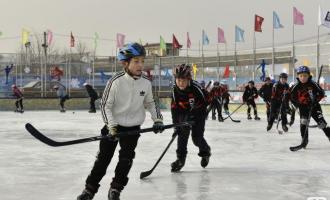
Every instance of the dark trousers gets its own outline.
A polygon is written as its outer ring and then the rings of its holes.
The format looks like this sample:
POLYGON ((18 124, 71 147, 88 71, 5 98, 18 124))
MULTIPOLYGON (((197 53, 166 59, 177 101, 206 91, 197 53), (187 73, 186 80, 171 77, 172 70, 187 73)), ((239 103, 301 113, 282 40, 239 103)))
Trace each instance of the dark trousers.
POLYGON ((269 123, 273 124, 274 121, 276 117, 280 114, 282 122, 282 125, 286 125, 287 123, 287 112, 288 104, 284 102, 282 106, 281 111, 280 109, 282 102, 280 101, 272 101, 271 104, 271 109, 270 107, 271 112, 269 120, 269 123))
MULTIPOLYGON (((198 155, 201 157, 205 156, 209 156, 211 155, 210 150, 210 148, 206 141, 204 137, 205 119, 204 115, 201 116, 195 119, 195 123, 192 127, 191 136, 192 134, 192 140, 195 146, 199 147, 199 151, 198 155)), ((190 129, 188 128, 179 128, 177 134, 178 134, 177 147, 176 154, 177 152, 177 157, 180 159, 185 159, 187 154, 187 146, 190 133, 190 129)))
POLYGON ((229 102, 229 98, 224 98, 223 101, 223 106, 225 111, 229 111, 229 106, 228 108, 229 102))
POLYGON ((64 109, 66 107, 64 105, 65 101, 69 99, 69 96, 67 95, 63 96, 65 97, 60 97, 60 103, 61 109, 64 109))
MULTIPOLYGON (((96 160, 90 174, 87 178, 86 183, 86 188, 95 193, 96 193, 99 187, 99 183, 105 174, 106 174, 107 168, 110 163, 113 156, 118 143, 119 143, 120 147, 119 154, 119 160, 115 169, 115 175, 112 180, 111 187, 116 189, 120 191, 127 185, 128 181, 128 174, 132 166, 133 160, 135 156, 135 149, 137 145, 140 135, 131 135, 129 136, 121 136, 118 141, 111 141, 106 139, 100 140, 99 150, 96 160)), ((139 130, 140 126, 129 127, 125 127, 119 126, 117 130, 120 132, 139 130)))
POLYGON ((95 101, 98 99, 94 97, 90 97, 90 110, 95 111, 96 109, 95 105, 95 101))
POLYGON ((212 117, 216 117, 216 111, 218 114, 218 118, 222 118, 222 108, 221 99, 219 98, 214 98, 214 99, 211 104, 212 110, 212 117))
POLYGON ((255 100, 249 100, 246 102, 248 107, 247 112, 248 115, 250 115, 251 109, 251 105, 254 111, 254 115, 257 116, 257 110, 256 105, 254 101, 255 100))
MULTIPOLYGON (((322 110, 320 104, 317 103, 317 104, 313 106, 311 117, 312 118, 316 121, 320 129, 322 129, 328 138, 330 138, 330 128, 327 127, 327 123, 324 118, 322 112, 322 110)), ((302 106, 304 107, 299 107, 300 115, 300 119, 301 121, 300 126, 301 136, 304 141, 304 143, 307 143, 308 141, 308 129, 306 130, 307 126, 308 123, 307 122, 309 114, 310 108, 310 106, 302 106), (305 134, 305 130, 306 132, 306 136, 305 134)))
POLYGON ((24 109, 23 106, 23 99, 21 98, 17 99, 15 102, 16 110, 20 110, 18 109, 22 110, 24 109))

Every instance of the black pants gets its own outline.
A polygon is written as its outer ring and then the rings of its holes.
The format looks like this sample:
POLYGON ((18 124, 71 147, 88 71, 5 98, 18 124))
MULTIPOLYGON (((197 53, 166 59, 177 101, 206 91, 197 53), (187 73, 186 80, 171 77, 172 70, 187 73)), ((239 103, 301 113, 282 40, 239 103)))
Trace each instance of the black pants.
POLYGON ((216 111, 218 114, 218 118, 222 118, 222 106, 221 99, 219 98, 214 98, 211 104, 212 110, 212 117, 215 118, 216 116, 216 111))
MULTIPOLYGON (((327 123, 324 118, 322 112, 322 110, 320 104, 317 103, 313 108, 311 116, 317 123, 320 129, 321 128, 322 129, 328 138, 330 138, 330 128, 327 127, 327 123)), ((301 136, 304 141, 302 142, 307 143, 308 141, 308 129, 306 130, 307 126, 308 123, 307 122, 309 114, 310 108, 310 106, 302 106, 304 107, 299 107, 300 115, 300 119, 301 121, 300 126, 301 136), (305 130, 306 132, 306 136, 305 134, 305 130)))
POLYGON ((67 95, 63 96, 65 97, 60 97, 60 103, 61 109, 64 109, 66 107, 64 105, 65 101, 69 99, 69 96, 67 95))
MULTIPOLYGON (((127 185, 128 181, 128 174, 132 166, 133 160, 135 156, 135 149, 137 145, 140 135, 131 135, 129 136, 123 136, 119 138, 119 141, 101 140, 100 142, 98 155, 90 174, 86 181, 86 188, 95 193, 96 193, 99 187, 99 183, 105 174, 106 174, 107 168, 110 163, 115 151, 118 142, 120 146, 119 155, 119 160, 115 169, 115 175, 110 186, 120 191, 127 185)), ((125 127, 119 126, 117 130, 120 132, 139 130, 140 126, 129 127, 125 127)))
POLYGON ((223 106, 225 111, 229 111, 229 106, 228 108, 229 102, 229 98, 224 98, 223 101, 223 106))
POLYGON ((23 106, 23 99, 21 98, 17 99, 15 102, 16 110, 20 110, 18 109, 22 110, 24 109, 23 106))
POLYGON ((284 102, 282 106, 281 111, 280 109, 282 102, 280 101, 272 101, 271 104, 271 109, 270 107, 271 112, 269 120, 269 123, 273 124, 274 121, 279 114, 281 115, 281 117, 282 125, 286 125, 288 123, 287 120, 287 113, 288 103, 284 102))
MULTIPOLYGON (((198 155, 201 157, 205 156, 209 156, 211 155, 210 150, 210 148, 206 141, 204 137, 205 119, 204 114, 202 114, 202 115, 195 119, 195 123, 192 127, 191 136, 192 134, 192 140, 195 146, 199 147, 199 151, 198 155)), ((178 134, 177 147, 176 154, 177 152, 177 158, 181 159, 185 159, 187 154, 187 146, 190 133, 190 129, 188 128, 179 128, 177 134, 178 134)))
POLYGON ((96 109, 95 104, 96 99, 97 101, 97 96, 96 98, 94 97, 90 97, 90 109, 91 111, 95 111, 96 109))
POLYGON ((257 116, 257 110, 256 105, 254 101, 255 100, 249 100, 246 102, 248 107, 247 112, 248 115, 250 115, 251 109, 251 105, 254 111, 254 115, 257 116))

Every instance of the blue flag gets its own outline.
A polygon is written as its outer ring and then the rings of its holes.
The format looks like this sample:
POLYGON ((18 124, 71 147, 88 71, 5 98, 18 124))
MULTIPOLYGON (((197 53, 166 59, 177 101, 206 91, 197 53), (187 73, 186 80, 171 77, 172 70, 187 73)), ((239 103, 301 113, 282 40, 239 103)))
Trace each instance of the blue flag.
POLYGON ((209 39, 207 35, 203 29, 202 32, 202 45, 208 45, 209 43, 209 39))
POLYGON ((244 42, 244 30, 237 26, 235 26, 235 42, 244 42))
POLYGON ((260 79, 262 81, 265 81, 266 74, 265 69, 266 64, 264 59, 263 59, 261 64, 258 66, 257 70, 261 67, 262 76, 261 74, 260 79))
POLYGON ((276 29, 283 28, 284 27, 281 23, 279 17, 275 11, 273 11, 273 28, 276 29))

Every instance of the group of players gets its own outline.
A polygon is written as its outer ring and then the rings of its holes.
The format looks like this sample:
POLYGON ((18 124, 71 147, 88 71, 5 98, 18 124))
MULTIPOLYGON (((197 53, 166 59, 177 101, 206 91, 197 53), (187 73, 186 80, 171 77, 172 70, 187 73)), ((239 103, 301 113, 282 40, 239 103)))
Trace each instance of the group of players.
MULTIPOLYGON (((86 180, 83 192, 78 196, 76 200, 91 200, 99 189, 101 180, 105 174, 118 144, 120 145, 119 158, 108 194, 108 200, 119 200, 121 192, 128 183, 128 175, 133 163, 135 155, 135 150, 140 135, 116 135, 128 131, 138 131, 145 119, 145 108, 149 111, 154 122, 153 129, 155 133, 160 133, 165 129, 162 116, 158 107, 153 98, 151 82, 143 74, 144 59, 146 54, 144 47, 137 43, 130 43, 119 51, 118 60, 122 62, 124 70, 118 73, 108 81, 101 100, 101 111, 105 125, 101 130, 101 134, 109 138, 100 141, 99 150, 92 169, 86 180)), ((172 93, 171 108, 172 121, 174 124, 182 122, 192 122, 191 127, 181 126, 174 128, 173 137, 177 136, 176 160, 171 163, 171 172, 179 172, 184 166, 186 161, 188 140, 191 132, 192 141, 199 149, 200 165, 204 168, 208 165, 211 155, 211 148, 204 137, 205 123, 208 113, 212 109, 212 120, 216 119, 215 109, 218 113, 219 122, 225 121, 222 115, 222 105, 226 113, 230 116, 228 106, 230 95, 225 85, 215 82, 211 88, 204 83, 200 84, 192 79, 191 67, 185 64, 174 67, 173 73, 175 80, 172 93)), ((330 129, 324 119, 319 102, 325 95, 324 91, 312 78, 309 68, 301 65, 297 70, 297 82, 290 87, 287 83, 288 74, 282 73, 278 81, 274 85, 268 77, 259 91, 255 88, 253 80, 249 82, 245 89, 242 102, 248 106, 247 115, 248 120, 251 120, 251 106, 254 110, 254 119, 259 121, 255 99, 260 95, 266 103, 267 111, 267 132, 271 129, 275 119, 282 122, 282 131, 288 131, 286 115, 290 107, 292 113, 298 108, 300 115, 300 130, 304 147, 308 145, 308 127, 310 118, 314 119, 330 141, 330 129)))

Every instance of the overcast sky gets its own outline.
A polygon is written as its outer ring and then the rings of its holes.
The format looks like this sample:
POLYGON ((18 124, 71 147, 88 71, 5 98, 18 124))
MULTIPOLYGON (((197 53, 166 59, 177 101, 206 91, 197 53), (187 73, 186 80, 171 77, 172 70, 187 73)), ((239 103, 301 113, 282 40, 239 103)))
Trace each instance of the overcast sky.
MULTIPOLYGON (((84 42, 92 48, 93 40, 81 36, 93 38, 94 32, 98 32, 100 38, 115 39, 116 33, 125 33, 128 41, 137 41, 140 37, 143 42, 159 42, 160 34, 167 42, 171 42, 173 32, 181 44, 186 45, 186 32, 189 32, 193 44, 193 48, 198 49, 198 42, 201 38, 201 32, 204 28, 210 39, 210 46, 205 48, 216 47, 217 27, 223 28, 229 49, 234 47, 234 28, 236 24, 245 30, 245 43, 238 46, 238 48, 252 47, 254 20, 254 13, 264 17, 263 33, 257 33, 257 46, 264 46, 271 45, 272 37, 272 11, 277 12, 285 29, 276 30, 276 43, 290 42, 292 38, 292 7, 296 6, 305 16, 305 26, 296 26, 296 39, 304 38, 317 35, 317 27, 318 5, 325 9, 330 9, 330 0, 210 0, 117 0, 17 0, 0 0, 1 10, 0 14, 1 24, 0 30, 3 34, 0 38, 0 52, 14 52, 19 48, 20 38, 12 39, 8 37, 20 36, 23 27, 35 33, 40 33, 48 29, 54 31, 54 41, 59 49, 68 48, 70 39, 56 34, 62 34, 69 35, 71 30, 76 38, 84 42)), ((97 50, 97 55, 110 55, 114 53, 115 42, 108 40, 101 40, 97 50)), ((330 29, 321 28, 321 34, 330 31, 330 29)))

